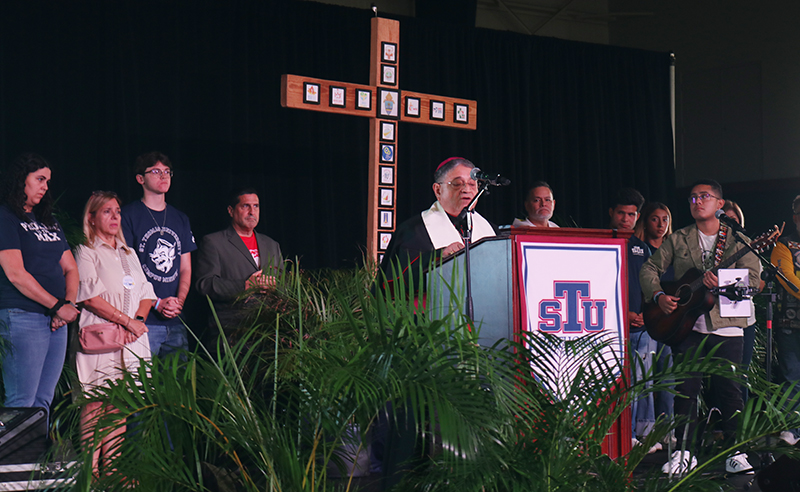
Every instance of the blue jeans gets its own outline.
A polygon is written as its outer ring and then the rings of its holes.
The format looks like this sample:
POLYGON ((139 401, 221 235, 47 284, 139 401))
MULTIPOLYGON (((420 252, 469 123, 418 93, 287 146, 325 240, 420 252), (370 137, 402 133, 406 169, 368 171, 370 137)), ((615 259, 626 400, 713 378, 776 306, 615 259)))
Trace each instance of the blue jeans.
MULTIPOLYGON (((630 333, 630 342, 631 352, 634 358, 632 372, 634 381, 641 380, 645 374, 651 373, 658 343, 652 339, 645 330, 638 332, 630 333)), ((651 430, 655 422, 655 401, 653 393, 649 394, 633 402, 631 415, 632 427, 632 436, 638 438, 647 435, 651 430)), ((651 382, 646 384, 648 388, 652 386, 651 382)))
POLYGON ((152 357, 163 356, 180 351, 184 351, 188 350, 188 342, 186 329, 183 324, 168 325, 160 324, 156 322, 147 322, 148 332, 152 357))
MULTIPOLYGON (((785 379, 791 383, 800 382, 800 329, 776 328, 774 331, 775 342, 778 352, 778 362, 785 379)), ((800 429, 791 429, 795 436, 800 436, 800 429)), ((796 395, 800 388, 800 383, 798 383, 798 387, 794 388, 792 396, 796 395)), ((795 408, 793 410, 799 410, 795 408)))
MULTIPOLYGON (((183 324, 167 325, 156 323, 146 323, 148 330, 149 343, 152 357, 165 356, 174 353, 188 350, 188 342, 186 329, 183 324)), ((164 424, 170 449, 174 451, 174 446, 165 420, 164 424)), ((136 433, 136 428, 139 424, 135 423, 127 425, 128 433, 136 433)), ((185 354, 180 357, 185 361, 185 354)))
POLYGON ((19 309, 1 309, 0 314, 0 335, 9 345, 3 355, 2 364, 5 389, 5 407, 42 407, 48 412, 54 396, 54 392, 62 371, 66 354, 68 331, 66 325, 53 332, 50 327, 51 318, 43 314, 30 312, 19 309))
MULTIPOLYGON (((663 415, 666 419, 671 421, 674 416, 674 403, 675 395, 667 391, 660 391, 655 394, 655 413, 656 417, 663 415)), ((662 372, 672 367, 672 350, 670 346, 658 342, 656 361, 656 370, 662 372)))

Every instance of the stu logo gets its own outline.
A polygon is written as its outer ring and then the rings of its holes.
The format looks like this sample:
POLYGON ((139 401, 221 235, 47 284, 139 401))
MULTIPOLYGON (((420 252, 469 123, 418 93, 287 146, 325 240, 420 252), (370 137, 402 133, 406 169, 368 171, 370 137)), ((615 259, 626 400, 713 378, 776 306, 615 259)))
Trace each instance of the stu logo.
POLYGON ((556 333, 560 332, 574 334, 585 332, 599 332, 604 330, 607 301, 591 299, 590 288, 590 281, 555 281, 554 286, 554 299, 543 299, 539 304, 539 316, 538 329, 543 332, 556 333))

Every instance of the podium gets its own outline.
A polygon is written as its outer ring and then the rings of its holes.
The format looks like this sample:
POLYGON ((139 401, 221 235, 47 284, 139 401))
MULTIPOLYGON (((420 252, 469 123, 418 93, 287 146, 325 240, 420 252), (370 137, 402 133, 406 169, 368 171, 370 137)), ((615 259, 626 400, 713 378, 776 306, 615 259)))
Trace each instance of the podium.
MULTIPOLYGON (((560 337, 576 338, 594 333, 610 342, 606 360, 626 361, 628 334, 627 240, 631 231, 587 229, 521 228, 508 230, 501 236, 483 239, 472 244, 470 251, 471 282, 475 323, 480 327, 479 344, 489 347, 502 339, 520 341, 519 334, 527 330, 533 337, 538 333, 550 333, 560 337)), ((441 319, 453 310, 464 313, 463 301, 465 297, 465 257, 463 250, 427 273, 428 298, 436 301, 429 305, 430 316, 441 319)), ((604 440, 603 450, 612 459, 629 453, 631 445, 631 414, 627 407, 604 440)), ((629 371, 628 367, 618 367, 621 382, 622 371, 629 371)))

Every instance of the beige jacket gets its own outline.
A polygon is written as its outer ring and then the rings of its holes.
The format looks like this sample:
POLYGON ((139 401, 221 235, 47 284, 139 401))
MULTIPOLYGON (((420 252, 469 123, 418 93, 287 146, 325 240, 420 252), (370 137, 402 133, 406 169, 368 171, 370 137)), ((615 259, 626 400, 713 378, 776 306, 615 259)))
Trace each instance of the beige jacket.
MULTIPOLYGON (((666 238, 661 246, 645 263, 640 271, 640 281, 645 300, 651 303, 654 294, 662 289, 660 283, 660 278, 669 266, 673 265, 676 279, 680 279, 688 270, 694 268, 702 271, 702 251, 700 247, 697 226, 693 224, 675 232, 666 238)), ((747 318, 720 318, 718 298, 713 308, 706 316, 706 325, 709 331, 723 327, 734 326, 743 328, 747 326, 747 318)), ((753 253, 747 253, 727 268, 747 268, 749 272, 750 287, 757 287, 760 281, 758 259, 753 253)), ((729 231, 723 254, 722 262, 745 246, 736 242, 733 236, 733 231, 729 231)))

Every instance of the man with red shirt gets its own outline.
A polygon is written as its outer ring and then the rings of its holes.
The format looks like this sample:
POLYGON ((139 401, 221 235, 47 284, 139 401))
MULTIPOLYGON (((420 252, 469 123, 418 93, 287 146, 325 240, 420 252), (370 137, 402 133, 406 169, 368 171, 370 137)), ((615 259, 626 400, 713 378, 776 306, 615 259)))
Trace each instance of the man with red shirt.
POLYGON ((254 288, 264 291, 275 284, 275 276, 282 266, 282 258, 279 244, 268 236, 254 232, 260 218, 259 199, 254 189, 245 189, 233 195, 227 210, 231 218, 231 225, 227 229, 205 236, 201 242, 197 262, 195 287, 200 294, 209 296, 212 301, 223 328, 232 329, 241 321, 237 307, 233 305, 237 297, 247 289, 254 288))

